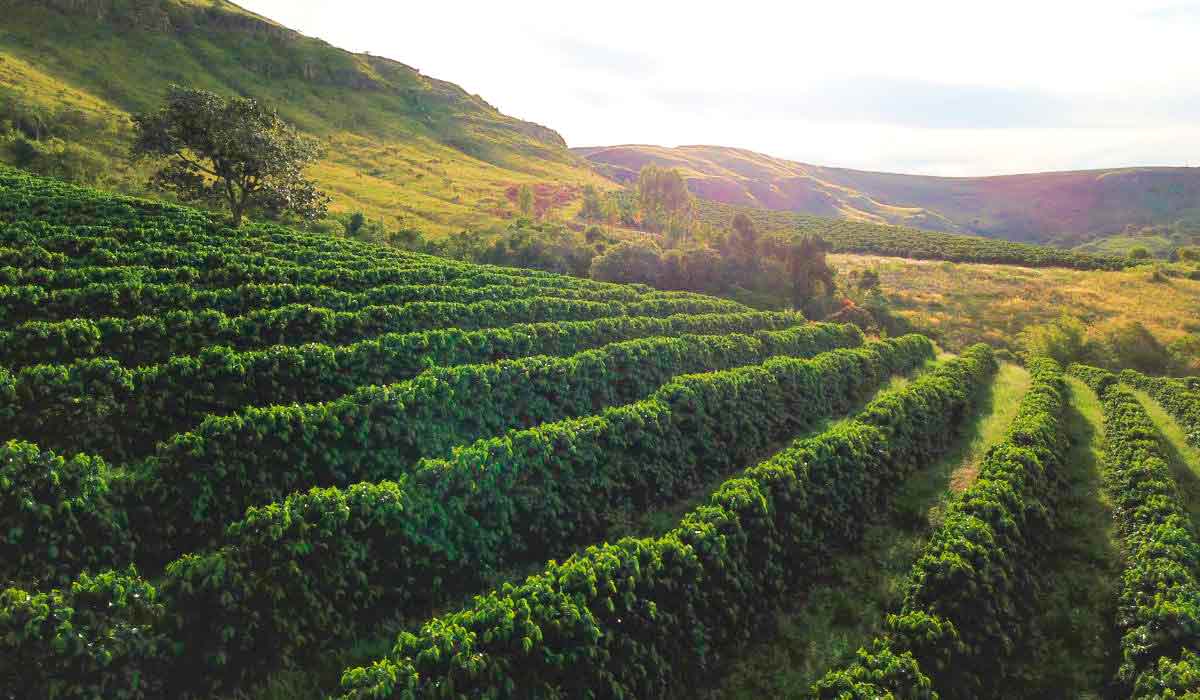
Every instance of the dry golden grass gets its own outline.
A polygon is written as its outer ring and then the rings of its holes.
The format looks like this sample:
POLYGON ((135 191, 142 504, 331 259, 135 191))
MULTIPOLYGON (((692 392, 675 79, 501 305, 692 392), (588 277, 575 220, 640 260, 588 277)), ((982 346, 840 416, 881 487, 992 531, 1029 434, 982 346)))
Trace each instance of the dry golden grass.
POLYGON ((898 313, 923 328, 935 332, 945 346, 955 351, 980 340, 998 347, 1012 347, 1017 333, 1028 325, 1052 320, 1066 312, 1094 325, 1128 320, 1142 323, 1164 344, 1200 329, 1200 281, 1172 278, 1155 282, 1150 268, 1113 272, 971 264, 913 260, 863 255, 830 255, 829 260, 842 276, 854 270, 874 269, 879 272, 882 287, 898 313))

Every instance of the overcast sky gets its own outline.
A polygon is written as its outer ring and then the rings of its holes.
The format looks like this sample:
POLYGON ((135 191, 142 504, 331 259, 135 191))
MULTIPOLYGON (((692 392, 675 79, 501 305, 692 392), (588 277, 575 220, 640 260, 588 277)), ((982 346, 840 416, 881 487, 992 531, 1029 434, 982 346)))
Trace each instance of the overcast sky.
POLYGON ((418 3, 401 0, 240 0, 240 5, 340 47, 390 57, 479 94, 505 113, 556 128, 572 146, 636 143, 732 145, 815 164, 941 175, 974 175, 1132 165, 1200 165, 1200 1, 1006 0, 1001 2, 739 0, 733 1, 606 0, 581 3, 568 0, 446 0, 418 3))

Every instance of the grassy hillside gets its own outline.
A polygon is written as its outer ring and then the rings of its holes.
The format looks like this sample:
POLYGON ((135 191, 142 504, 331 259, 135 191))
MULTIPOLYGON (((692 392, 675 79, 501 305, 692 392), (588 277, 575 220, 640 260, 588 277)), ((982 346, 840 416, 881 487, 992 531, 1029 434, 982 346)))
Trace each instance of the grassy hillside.
POLYGON ((683 146, 676 148, 634 145, 573 149, 618 181, 628 181, 648 162, 682 169, 696 195, 720 202, 868 222, 896 224, 930 230, 976 234, 1018 241, 1069 243, 1121 232, 1130 227, 1182 224, 1191 228, 1200 202, 1200 168, 1132 168, 987 177, 948 178, 869 172, 799 163, 739 149, 710 146, 683 146))
POLYGON ((5 19, 0 31, 0 126, 15 115, 40 115, 54 133, 90 152, 99 162, 97 182, 136 192, 146 178, 123 160, 131 134, 126 115, 158 104, 171 82, 223 92, 247 94, 276 106, 285 118, 327 141, 330 153, 313 174, 334 195, 334 211, 361 210, 393 227, 404 223, 437 234, 496 223, 512 210, 509 191, 515 183, 543 183, 554 192, 544 198, 569 209, 580 184, 599 181, 551 129, 501 114, 481 98, 401 63, 374 56, 353 54, 299 34, 223 0, 0 0, 5 19))

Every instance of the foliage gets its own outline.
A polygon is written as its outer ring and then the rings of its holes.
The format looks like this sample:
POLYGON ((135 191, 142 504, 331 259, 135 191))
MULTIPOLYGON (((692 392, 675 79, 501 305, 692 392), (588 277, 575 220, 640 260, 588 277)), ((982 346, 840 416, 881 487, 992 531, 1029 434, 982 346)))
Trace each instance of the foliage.
POLYGON ((853 220, 825 218, 792 212, 734 207, 701 199, 698 203, 700 220, 719 226, 730 220, 732 214, 741 213, 750 218, 765 236, 786 231, 790 236, 819 235, 830 244, 830 252, 874 254, 892 257, 977 263, 991 263, 1041 267, 1065 267, 1087 270, 1110 270, 1123 269, 1132 263, 1127 257, 1094 255, 1049 246, 1020 243, 999 239, 939 232, 853 220))
POLYGON ((293 213, 314 221, 325 214, 330 198, 318 189, 315 182, 304 177, 303 170, 323 155, 320 147, 284 121, 278 114, 249 97, 224 98, 209 91, 171 85, 164 105, 154 112, 135 115, 133 119, 137 133, 132 149, 135 158, 163 158, 168 162, 152 177, 152 186, 168 191, 185 201, 211 202, 222 201, 231 211, 233 228, 239 227, 247 208, 256 208, 274 215, 293 213))
POLYGON ((404 334, 392 333, 346 346, 332 346, 313 343, 244 351, 219 346, 203 348, 197 356, 171 358, 167 363, 128 368, 108 358, 78 360, 69 365, 40 365, 24 368, 12 375, 0 404, 11 417, 0 436, 37 435, 43 446, 61 450, 77 450, 117 459, 141 458, 152 452, 157 442, 177 433, 195 429, 206 415, 224 415, 264 402, 264 397, 277 404, 316 403, 335 400, 365 386, 391 384, 412 378, 431 367, 477 364, 536 355, 562 356, 605 345, 639 338, 678 337, 687 334, 753 333, 801 324, 804 318, 794 313, 744 313, 655 317, 621 317, 578 322, 550 322, 471 331, 452 329, 404 334))
POLYGON ((1105 486, 1114 507, 1126 560, 1117 624, 1121 627, 1123 659, 1118 679, 1132 698, 1183 698, 1200 692, 1200 676, 1196 662, 1200 636, 1200 544, 1161 447, 1162 438, 1136 396, 1122 385, 1107 380, 1103 391, 1106 437, 1105 486))
POLYGON ((1131 369, 1121 371, 1119 377, 1121 382, 1146 392, 1156 400, 1178 423, 1183 430, 1189 443, 1200 448, 1200 387, 1190 386, 1183 381, 1162 377, 1149 376, 1131 369))
POLYGON ((635 282, 655 286, 658 281, 661 253, 661 249, 651 241, 623 241, 592 260, 590 274, 592 278, 600 281, 624 283, 635 282))
POLYGON ((0 559, 0 580, 8 584, 33 587, 63 585, 85 570, 95 571, 133 560, 133 549, 124 515, 111 503, 108 466, 98 458, 82 456, 66 459, 26 442, 11 441, 0 447, 0 559))
POLYGON ((367 668, 349 669, 342 679, 347 698, 422 697, 568 697, 593 692, 620 697, 660 697, 719 666, 724 651, 744 643, 757 632, 757 622, 800 581, 813 576, 824 556, 861 532, 863 518, 901 479, 943 448, 995 366, 987 348, 976 348, 901 389, 877 399, 859 417, 791 446, 719 487, 707 502, 686 515, 678 527, 660 538, 629 539, 590 548, 515 585, 509 584, 478 598, 467 608, 434 618, 413 633, 401 634, 391 655, 367 668))
POLYGON ((675 240, 686 237, 692 225, 694 202, 685 180, 678 170, 661 168, 651 164, 643 167, 639 173, 636 188, 637 198, 642 225, 646 230, 657 233, 665 233, 670 239, 675 240))
POLYGON ((819 698, 920 698, 1001 697, 1019 665, 1014 663, 1038 637, 1034 614, 1043 585, 1038 575, 1049 551, 1044 536, 1055 528, 1055 505, 1066 486, 1060 473, 1068 445, 1061 425, 1066 401, 1062 368, 1051 359, 1035 358, 1029 363, 1033 382, 1004 440, 990 449, 975 483, 954 501, 911 572, 901 610, 887 618, 888 634, 846 668, 832 670, 812 688, 819 698))
POLYGON ((24 697, 111 698, 118 700, 148 700, 161 697, 164 675, 162 670, 171 653, 171 644, 161 631, 164 609, 153 586, 131 569, 127 572, 111 571, 95 575, 83 574, 68 587, 38 593, 12 587, 0 593, 0 686, 13 698, 12 689, 19 689, 24 697))
POLYGON ((1090 351, 1086 337, 1087 330, 1085 325, 1078 319, 1065 314, 1053 322, 1028 326, 1019 333, 1017 341, 1025 358, 1047 357, 1065 366, 1077 361, 1085 359, 1090 351))

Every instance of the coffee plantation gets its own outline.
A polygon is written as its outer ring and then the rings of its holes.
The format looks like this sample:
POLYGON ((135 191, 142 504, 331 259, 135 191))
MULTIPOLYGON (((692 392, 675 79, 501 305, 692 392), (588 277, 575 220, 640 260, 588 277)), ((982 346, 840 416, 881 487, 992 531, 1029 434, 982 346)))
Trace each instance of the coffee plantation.
MULTIPOLYGON (((810 321, 796 311, 760 311, 726 299, 450 260, 272 224, 248 222, 235 231, 205 212, 105 193, 0 167, 0 697, 132 700, 210 698, 720 698, 721 678, 779 640, 782 617, 805 606, 886 528, 912 528, 920 544, 884 617, 869 621, 852 605, 839 613, 869 629, 789 696, 844 700, 1033 697, 1034 660, 1065 643, 1042 617, 1057 590, 1049 572, 1071 520, 1073 459, 1088 446, 1070 428, 1073 413, 1089 399, 1103 407, 1103 500, 1111 505, 1120 580, 1101 626, 1111 632, 1111 662, 1094 672, 1108 696, 1163 700, 1200 697, 1200 557, 1187 463, 1152 417, 1163 413, 1198 447, 1199 383, 1025 357, 1023 369, 982 343, 950 356, 921 334, 875 337, 850 324, 810 321), (959 462, 974 439, 981 456, 935 507, 913 512, 908 488, 959 462), (1001 430, 976 433, 1004 400, 1012 404, 1001 430)), ((992 262, 1034 250, 1011 246, 979 254, 992 262)), ((1047 257, 1035 264, 1093 266, 1089 260, 1047 257)))

